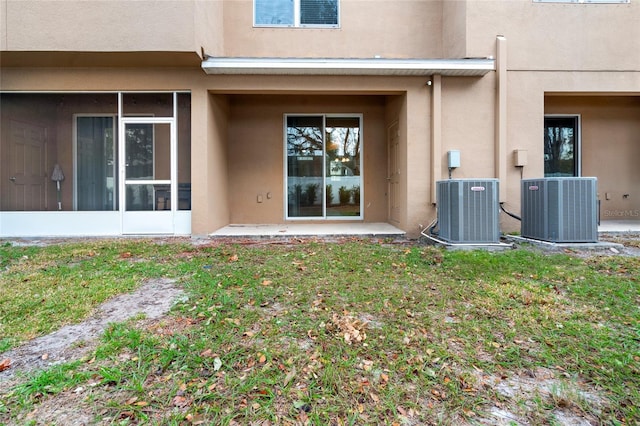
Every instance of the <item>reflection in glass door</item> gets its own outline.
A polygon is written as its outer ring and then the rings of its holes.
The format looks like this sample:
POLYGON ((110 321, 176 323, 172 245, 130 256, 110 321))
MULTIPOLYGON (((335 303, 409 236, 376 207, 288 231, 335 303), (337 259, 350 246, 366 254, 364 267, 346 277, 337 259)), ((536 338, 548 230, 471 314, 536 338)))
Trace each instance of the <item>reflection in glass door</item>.
POLYGON ((580 176, 579 147, 579 116, 545 116, 544 121, 544 171, 545 177, 571 177, 580 176))
POLYGON ((123 130, 123 136, 124 140, 122 158, 124 170, 124 195, 123 232, 128 233, 173 233, 172 203, 167 198, 171 192, 175 174, 175 141, 173 131, 173 122, 166 120, 158 119, 140 120, 126 119, 123 130))
POLYGON ((317 115, 313 116, 290 116, 286 117, 287 187, 287 219, 301 218, 361 218, 361 183, 361 120, 359 116, 352 117, 317 115))

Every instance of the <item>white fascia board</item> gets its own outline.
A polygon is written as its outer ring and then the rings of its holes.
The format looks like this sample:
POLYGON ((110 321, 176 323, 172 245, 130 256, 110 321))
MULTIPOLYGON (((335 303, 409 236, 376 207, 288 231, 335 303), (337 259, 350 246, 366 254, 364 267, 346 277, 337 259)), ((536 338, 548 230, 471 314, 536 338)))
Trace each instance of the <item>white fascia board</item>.
POLYGON ((495 69, 495 60, 490 58, 446 59, 385 59, 381 58, 365 59, 274 58, 245 58, 207 57, 202 63, 203 70, 208 74, 263 75, 386 75, 409 76, 428 76, 436 74, 451 76, 481 76, 495 69))

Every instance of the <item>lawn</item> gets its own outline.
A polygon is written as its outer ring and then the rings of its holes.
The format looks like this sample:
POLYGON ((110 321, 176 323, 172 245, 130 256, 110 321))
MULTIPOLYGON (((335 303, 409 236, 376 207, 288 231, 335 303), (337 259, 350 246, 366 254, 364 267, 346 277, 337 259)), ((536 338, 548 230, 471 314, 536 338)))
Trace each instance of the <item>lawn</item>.
POLYGON ((9 386, 0 386, 0 424, 43 424, 56 421, 52 407, 72 406, 96 424, 242 424, 358 424, 414 425, 419 424, 568 424, 638 424, 640 420, 640 257, 551 254, 528 248, 500 252, 443 250, 411 242, 347 239, 335 242, 267 240, 246 244, 216 242, 205 246, 178 239, 161 241, 102 240, 37 247, 0 246, 0 352, 89 316, 98 305, 116 294, 132 291, 148 279, 175 278, 188 295, 163 319, 151 321, 137 317, 125 323, 111 325, 95 349, 78 361, 18 376, 9 386))

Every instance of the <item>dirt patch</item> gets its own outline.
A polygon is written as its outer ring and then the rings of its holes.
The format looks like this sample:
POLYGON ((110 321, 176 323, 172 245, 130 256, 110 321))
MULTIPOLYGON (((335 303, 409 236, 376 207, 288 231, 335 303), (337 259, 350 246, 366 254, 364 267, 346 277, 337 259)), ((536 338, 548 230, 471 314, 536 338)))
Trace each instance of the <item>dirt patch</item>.
POLYGON ((478 376, 479 380, 486 386, 494 390, 497 396, 495 406, 489 408, 489 417, 485 417, 476 419, 479 424, 489 424, 497 426, 535 424, 552 422, 569 426, 589 426, 598 424, 598 415, 606 403, 599 395, 593 392, 587 384, 573 377, 566 377, 559 375, 551 369, 538 368, 533 371, 529 371, 503 378, 495 376, 478 376), (546 418, 540 418, 532 414, 540 411, 535 404, 543 404, 546 408, 546 418))
POLYGON ((10 368, 0 373, 0 392, 4 384, 18 372, 26 372, 82 358, 86 354, 96 346, 96 340, 105 330, 110 323, 122 322, 140 314, 151 320, 164 316, 178 299, 183 296, 183 290, 177 286, 176 280, 164 278, 163 279, 149 280, 133 293, 123 294, 109 300, 98 308, 96 314, 81 323, 65 326, 53 333, 32 340, 14 349, 1 354, 0 358, 11 360, 10 368))

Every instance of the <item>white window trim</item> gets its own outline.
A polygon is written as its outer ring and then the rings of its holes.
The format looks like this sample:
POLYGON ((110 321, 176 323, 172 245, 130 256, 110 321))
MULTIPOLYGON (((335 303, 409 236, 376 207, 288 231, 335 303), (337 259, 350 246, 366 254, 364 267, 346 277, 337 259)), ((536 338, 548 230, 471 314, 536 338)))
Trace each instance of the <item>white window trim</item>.
POLYGON ((300 23, 301 17, 300 9, 301 10, 300 0, 293 0, 294 4, 294 24, 258 24, 256 21, 256 8, 255 4, 256 0, 253 0, 253 24, 254 28, 310 28, 333 29, 340 28, 340 0, 336 0, 337 4, 337 20, 336 24, 304 24, 300 23))

